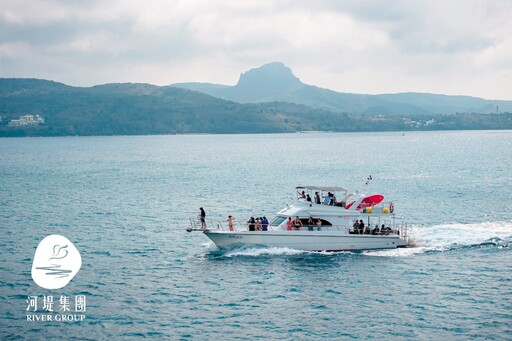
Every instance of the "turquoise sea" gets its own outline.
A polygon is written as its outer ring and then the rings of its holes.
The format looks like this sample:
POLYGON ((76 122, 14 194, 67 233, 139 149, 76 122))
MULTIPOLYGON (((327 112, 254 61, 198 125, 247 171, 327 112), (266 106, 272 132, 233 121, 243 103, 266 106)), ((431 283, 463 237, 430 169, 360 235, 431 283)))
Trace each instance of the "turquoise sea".
POLYGON ((0 339, 118 339, 153 338, 208 340, 242 339, 342 340, 347 339, 405 340, 512 340, 512 131, 451 131, 447 132, 327 133, 251 135, 218 135, 10 138, 0 139, 0 339), (387 251, 324 253, 312 253, 280 248, 250 248, 218 251, 203 234, 185 232, 189 217, 197 215, 202 205, 210 218, 226 218, 230 213, 238 220, 246 220, 252 215, 270 217, 294 199, 296 185, 335 185, 361 190, 368 175, 373 177, 367 192, 382 193, 395 203, 395 210, 409 225, 414 247, 387 251), (38 287, 31 279, 32 258, 39 242, 49 234, 61 234, 73 242, 82 255, 82 269, 64 289, 49 290, 38 287), (49 295, 85 295, 87 302, 86 318, 82 322, 27 321, 27 297, 49 295))

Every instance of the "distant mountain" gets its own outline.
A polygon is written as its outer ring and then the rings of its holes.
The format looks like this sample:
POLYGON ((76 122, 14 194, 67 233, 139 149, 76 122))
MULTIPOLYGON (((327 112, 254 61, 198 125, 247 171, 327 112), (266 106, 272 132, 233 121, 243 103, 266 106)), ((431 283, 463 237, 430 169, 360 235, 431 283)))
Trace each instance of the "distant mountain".
POLYGON ((290 68, 281 63, 270 63, 241 74, 238 83, 234 86, 230 86, 206 83, 178 83, 173 86, 201 92, 220 98, 242 103, 258 103, 276 101, 281 101, 305 105, 316 108, 339 112, 374 115, 427 114, 482 113, 494 113, 498 105, 502 111, 512 111, 512 101, 487 100, 468 96, 452 96, 421 93, 412 93, 373 95, 342 93, 302 83, 292 72, 290 68))

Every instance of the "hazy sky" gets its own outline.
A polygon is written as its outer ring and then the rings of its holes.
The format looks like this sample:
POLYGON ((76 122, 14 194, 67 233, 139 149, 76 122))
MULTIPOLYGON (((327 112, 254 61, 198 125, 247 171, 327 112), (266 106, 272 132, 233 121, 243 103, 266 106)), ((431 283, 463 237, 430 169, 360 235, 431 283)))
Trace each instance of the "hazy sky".
POLYGON ((363 93, 390 93, 410 91, 468 95, 494 99, 512 99, 512 0, 473 0, 413 1, 409 0, 299 1, 246 1, 242 0, 224 1, 191 0, 181 1, 146 1, 0 0, 0 77, 25 77, 51 79, 71 85, 84 86, 114 82, 141 82, 163 85, 179 82, 198 81, 235 85, 241 72, 275 61, 283 62, 305 83, 344 92, 363 93))

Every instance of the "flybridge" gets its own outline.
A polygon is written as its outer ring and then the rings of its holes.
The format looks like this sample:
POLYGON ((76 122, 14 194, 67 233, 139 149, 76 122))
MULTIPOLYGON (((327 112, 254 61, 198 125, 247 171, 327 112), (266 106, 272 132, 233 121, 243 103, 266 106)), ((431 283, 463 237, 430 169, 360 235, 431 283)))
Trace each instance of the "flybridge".
MULTIPOLYGON (((346 208, 348 210, 360 210, 372 207, 384 201, 384 196, 380 194, 374 194, 366 196, 361 194, 357 191, 354 193, 348 193, 347 188, 336 186, 297 186, 296 189, 298 202, 302 201, 311 202, 317 204, 322 204, 330 206, 337 206, 346 208)), ((373 179, 369 176, 366 181, 366 185, 373 179)), ((390 202, 388 210, 394 206, 390 202)), ((390 212, 382 212, 386 214, 390 212)))

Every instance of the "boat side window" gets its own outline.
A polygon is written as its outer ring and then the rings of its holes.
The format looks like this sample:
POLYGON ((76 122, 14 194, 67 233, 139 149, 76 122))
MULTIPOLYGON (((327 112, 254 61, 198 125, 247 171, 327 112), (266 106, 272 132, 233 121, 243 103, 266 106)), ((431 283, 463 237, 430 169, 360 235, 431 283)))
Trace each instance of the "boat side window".
POLYGON ((322 219, 321 218, 322 226, 332 226, 332 225, 329 221, 322 219))
MULTIPOLYGON (((332 225, 329 221, 322 219, 320 219, 322 224, 322 226, 332 226, 332 225)), ((304 227, 309 225, 308 222, 309 218, 302 218, 300 219, 304 227)), ((316 221, 319 219, 315 217, 313 217, 314 225, 316 225, 316 221)))
POLYGON ((287 219, 285 218, 287 217, 281 216, 277 216, 270 222, 270 226, 278 226, 287 219))

